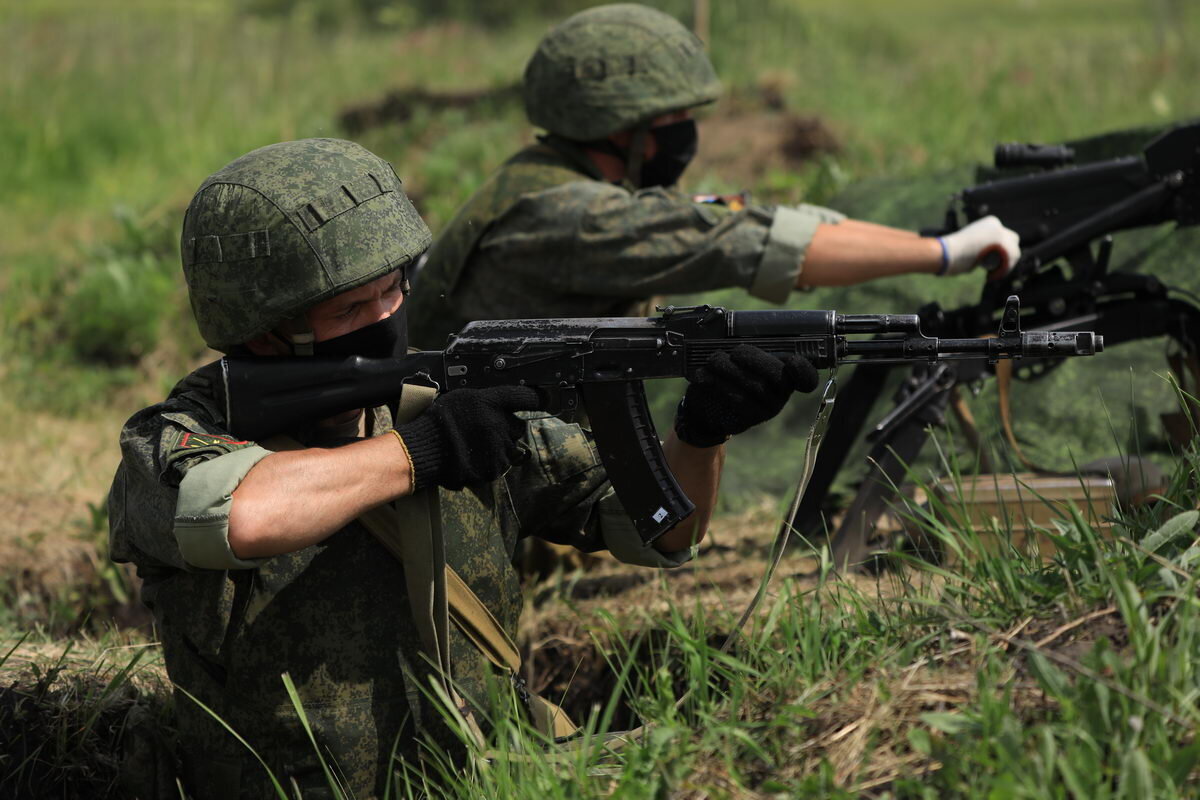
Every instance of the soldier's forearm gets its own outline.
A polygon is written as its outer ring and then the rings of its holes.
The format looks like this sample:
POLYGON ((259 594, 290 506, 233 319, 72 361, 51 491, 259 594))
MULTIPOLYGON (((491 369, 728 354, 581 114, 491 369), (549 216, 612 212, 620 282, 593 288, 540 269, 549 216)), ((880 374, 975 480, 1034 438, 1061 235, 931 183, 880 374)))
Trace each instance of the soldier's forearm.
POLYGON ((683 550, 704 538, 715 506, 721 473, 725 458, 725 446, 698 448, 681 442, 672 429, 664 445, 664 451, 669 467, 686 495, 695 504, 695 510, 691 516, 659 538, 653 545, 661 552, 668 553, 683 550))
POLYGON ((267 557, 298 550, 321 541, 370 508, 410 493, 412 489, 410 465, 397 437, 387 434, 333 449, 316 448, 274 453, 254 466, 234 491, 229 518, 229 544, 235 555, 245 559, 267 557))
POLYGON ((853 220, 846 220, 837 225, 819 225, 808 248, 797 281, 798 287, 839 286, 854 285, 879 278, 912 273, 938 273, 942 262, 942 247, 935 238, 921 237, 912 232, 853 220))

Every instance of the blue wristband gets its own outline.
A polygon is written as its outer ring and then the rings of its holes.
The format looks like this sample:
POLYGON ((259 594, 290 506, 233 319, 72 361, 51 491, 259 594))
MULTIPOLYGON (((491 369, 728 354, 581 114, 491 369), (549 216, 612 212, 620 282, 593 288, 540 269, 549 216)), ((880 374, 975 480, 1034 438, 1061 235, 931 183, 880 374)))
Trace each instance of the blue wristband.
POLYGON ((949 267, 949 260, 947 247, 943 238, 941 237, 936 237, 942 251, 941 266, 939 270, 936 274, 939 276, 944 276, 947 274, 949 267))

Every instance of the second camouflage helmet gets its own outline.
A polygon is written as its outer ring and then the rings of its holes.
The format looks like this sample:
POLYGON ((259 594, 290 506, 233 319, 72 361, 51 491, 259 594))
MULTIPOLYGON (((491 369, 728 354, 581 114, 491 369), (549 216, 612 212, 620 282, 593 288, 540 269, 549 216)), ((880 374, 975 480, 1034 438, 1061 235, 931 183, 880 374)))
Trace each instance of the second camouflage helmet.
POLYGON ((267 146, 250 152, 213 174, 200 186, 186 212, 181 239, 181 254, 192 307, 202 338, 213 348, 226 351, 295 317, 318 302, 371 281, 413 261, 431 242, 431 233, 404 192, 392 166, 359 145, 338 139, 306 139, 267 146))
POLYGON ((550 31, 542 40, 524 70, 523 97, 528 119, 534 124, 560 136, 577 141, 598 140, 666 113, 710 103, 718 97, 721 87, 700 40, 672 16, 638 4, 614 4, 592 8, 573 15, 550 31))

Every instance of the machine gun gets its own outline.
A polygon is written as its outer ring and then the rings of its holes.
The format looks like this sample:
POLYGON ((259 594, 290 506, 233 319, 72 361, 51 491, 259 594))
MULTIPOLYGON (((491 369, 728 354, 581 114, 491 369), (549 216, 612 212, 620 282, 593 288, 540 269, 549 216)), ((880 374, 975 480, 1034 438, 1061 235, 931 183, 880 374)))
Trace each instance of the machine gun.
POLYGON ((660 309, 662 316, 643 318, 585 318, 472 322, 453 337, 445 351, 426 351, 394 359, 225 357, 222 361, 227 422, 233 435, 256 441, 349 410, 395 402, 410 382, 432 386, 440 391, 524 384, 538 390, 545 411, 568 416, 585 407, 603 464, 623 506, 647 545, 690 514, 694 508, 669 471, 646 403, 642 381, 657 378, 693 377, 714 352, 748 343, 772 352, 801 354, 819 368, 835 368, 841 364, 950 363, 1091 355, 1103 349, 1102 338, 1087 332, 1021 332, 1018 298, 1012 297, 996 338, 942 339, 922 335, 917 315, 844 315, 831 310, 730 311, 708 306, 660 309))
MULTIPOLYGON (((985 283, 979 303, 949 311, 931 303, 918 311, 923 329, 933 335, 965 338, 989 334, 1009 294, 1020 292, 1023 301, 1022 324, 1036 330, 1088 329, 1102 335, 1108 347, 1136 340, 1168 337, 1191 357, 1200 352, 1200 308, 1172 291, 1153 275, 1109 270, 1115 232, 1172 222, 1181 227, 1200 223, 1200 123, 1170 129, 1150 142, 1141 154, 1072 167, 1073 149, 1064 146, 1000 145, 995 152, 996 175, 1018 170, 1027 174, 990 179, 953 197, 943 228, 926 232, 936 236, 957 229, 960 223, 993 214, 1021 236, 1022 256, 1006 278, 985 283)), ((870 472, 830 541, 836 565, 844 567, 861 563, 869 554, 869 540, 876 520, 894 500, 907 466, 919 455, 931 425, 941 425, 956 386, 989 376, 992 368, 977 362, 970 364, 917 365, 898 393, 894 410, 868 432, 870 472)), ((799 531, 813 537, 823 533, 822 506, 847 451, 866 429, 871 408, 892 367, 884 366, 858 370, 842 393, 847 399, 837 404, 806 495, 791 523, 799 531)), ((1019 379, 1034 380, 1062 362, 1024 360, 1014 372, 1019 379)), ((1123 266, 1135 267, 1142 256, 1134 255, 1123 266)))

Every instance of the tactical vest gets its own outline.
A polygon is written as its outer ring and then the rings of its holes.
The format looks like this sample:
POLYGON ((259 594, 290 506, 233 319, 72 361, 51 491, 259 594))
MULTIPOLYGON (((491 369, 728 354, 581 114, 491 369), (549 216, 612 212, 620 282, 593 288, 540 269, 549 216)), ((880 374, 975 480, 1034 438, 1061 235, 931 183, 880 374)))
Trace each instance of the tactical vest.
POLYGON ((529 146, 511 158, 490 176, 454 217, 433 244, 415 282, 416 293, 411 303, 408 318, 410 335, 414 343, 423 348, 442 348, 446 331, 458 331, 470 320, 463 318, 456 309, 455 293, 480 241, 498 219, 523 195, 547 190, 564 184, 594 178, 585 169, 582 154, 573 154, 570 144, 555 141, 554 146, 544 143, 529 146))

